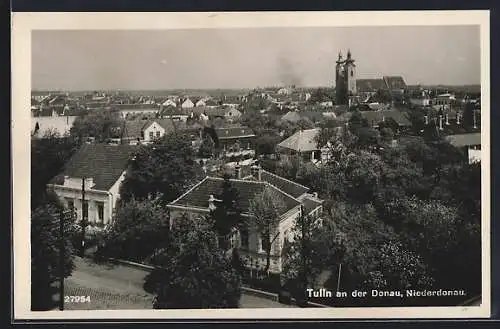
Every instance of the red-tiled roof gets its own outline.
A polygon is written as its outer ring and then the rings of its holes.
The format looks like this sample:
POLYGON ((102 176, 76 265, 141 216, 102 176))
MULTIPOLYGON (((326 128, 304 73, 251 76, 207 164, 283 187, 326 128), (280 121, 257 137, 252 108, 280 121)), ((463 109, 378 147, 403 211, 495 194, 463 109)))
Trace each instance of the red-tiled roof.
POLYGON ((137 148, 133 146, 125 145, 91 144, 84 144, 70 159, 67 163, 62 173, 52 180, 57 180, 64 176, 79 178, 83 177, 92 178, 95 185, 92 189, 108 191, 113 186, 126 168, 129 160, 132 155, 137 148))
MULTIPOLYGON (((214 177, 207 177, 196 185, 189 191, 168 205, 203 208, 208 209, 209 204, 208 201, 210 195, 214 195, 215 198, 222 193, 222 186, 224 181, 222 178, 214 177)), ((238 192, 240 206, 244 212, 248 213, 249 205, 249 201, 254 198, 257 194, 262 192, 266 186, 272 186, 265 182, 257 181, 230 179, 231 184, 238 192)), ((275 187, 275 190, 282 196, 286 207, 284 213, 301 204, 300 202, 275 187)))

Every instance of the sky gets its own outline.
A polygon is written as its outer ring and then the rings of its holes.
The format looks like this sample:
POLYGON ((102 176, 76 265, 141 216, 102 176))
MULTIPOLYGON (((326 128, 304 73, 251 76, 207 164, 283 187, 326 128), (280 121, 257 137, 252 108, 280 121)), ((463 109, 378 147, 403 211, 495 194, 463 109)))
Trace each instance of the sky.
POLYGON ((299 86, 332 86, 334 82, 334 66, 340 50, 344 56, 349 48, 357 66, 357 78, 378 78, 384 75, 402 75, 408 84, 442 84, 453 85, 480 84, 480 26, 414 26, 392 27, 315 27, 281 28, 244 28, 169 30, 39 30, 32 32, 32 90, 142 90, 188 88, 250 88, 291 84, 299 86))

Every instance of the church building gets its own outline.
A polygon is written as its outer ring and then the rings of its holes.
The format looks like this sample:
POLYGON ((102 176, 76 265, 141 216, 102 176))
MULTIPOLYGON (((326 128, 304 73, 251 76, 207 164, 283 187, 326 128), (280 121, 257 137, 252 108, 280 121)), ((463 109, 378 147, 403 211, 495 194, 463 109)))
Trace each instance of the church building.
POLYGON ((353 98, 357 95, 356 84, 356 66, 352 57, 350 50, 347 53, 347 57, 344 61, 340 52, 339 56, 336 62, 336 77, 335 81, 336 97, 336 105, 351 105, 353 98))

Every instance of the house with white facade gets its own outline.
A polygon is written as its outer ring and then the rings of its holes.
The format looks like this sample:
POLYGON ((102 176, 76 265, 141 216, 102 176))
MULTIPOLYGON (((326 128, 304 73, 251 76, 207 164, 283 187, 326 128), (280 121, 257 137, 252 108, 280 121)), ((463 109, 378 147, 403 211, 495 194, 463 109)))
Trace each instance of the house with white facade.
POLYGON ((468 133, 466 134, 460 134, 450 135, 446 136, 446 140, 452 145, 465 151, 469 163, 480 162, 481 160, 481 133, 468 133))
MULTIPOLYGON (((242 210, 242 216, 250 219, 252 215, 249 210, 250 200, 267 188, 283 201, 284 208, 277 218, 268 235, 251 226, 235 228, 230 238, 232 247, 237 248, 242 259, 248 268, 264 268, 267 260, 267 254, 264 248, 266 241, 271 241, 270 273, 280 273, 282 269, 282 251, 285 240, 292 238, 292 229, 297 218, 303 214, 314 216, 321 216, 323 202, 313 193, 309 193, 309 188, 264 170, 257 166, 252 166, 248 175, 244 175, 241 167, 235 168, 234 178, 229 179, 232 186, 238 191, 239 199, 239 204, 242 210)), ((216 208, 222 191, 223 178, 207 176, 202 180, 178 198, 167 205, 170 213, 171 223, 180 216, 186 214, 202 220, 204 216, 208 216, 212 210, 216 208)))
POLYGON ((175 100, 168 98, 170 99, 165 100, 161 105, 164 107, 172 106, 175 107, 177 106, 177 102, 176 104, 175 100))
POLYGON ((140 120, 131 120, 126 122, 124 128, 122 136, 122 143, 135 144, 151 143, 152 142, 163 137, 165 135, 175 131, 175 127, 173 121, 168 118, 156 118, 158 119, 140 120))
POLYGON ((192 108, 196 105, 188 98, 187 98, 182 102, 181 107, 182 108, 192 108))
POLYGON ((116 104, 112 105, 119 110, 122 118, 126 119, 135 116, 146 116, 157 115, 159 111, 159 107, 153 104, 116 104))
POLYGON ((125 145, 91 144, 84 144, 70 159, 62 172, 51 180, 47 187, 54 191, 66 207, 75 210, 78 221, 85 217, 89 223, 103 226, 111 223, 114 209, 120 197, 119 190, 131 157, 137 148, 133 146, 125 145), (82 202, 82 188, 85 195, 82 202))
POLYGON ((56 133, 60 136, 64 136, 69 134, 75 120, 77 116, 50 116, 48 117, 31 117, 31 136, 35 138, 40 138, 44 137, 47 133, 56 133))
POLYGON ((277 145, 276 150, 283 159, 298 156, 305 161, 315 163, 325 161, 327 161, 329 157, 329 149, 325 148, 319 147, 316 138, 320 132, 320 128, 312 128, 314 129, 300 130, 294 134, 281 142, 277 145))
POLYGON ((242 114, 238 109, 234 108, 230 107, 232 108, 227 109, 225 112, 224 116, 226 120, 231 121, 235 120, 241 117, 242 115, 242 114))

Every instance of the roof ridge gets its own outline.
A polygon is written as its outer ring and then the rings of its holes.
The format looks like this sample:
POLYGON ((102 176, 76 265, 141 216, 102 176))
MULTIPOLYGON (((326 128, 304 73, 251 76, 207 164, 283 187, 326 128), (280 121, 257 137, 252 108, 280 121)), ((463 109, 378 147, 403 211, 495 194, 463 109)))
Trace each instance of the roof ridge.
POLYGON ((177 202, 192 191, 197 187, 203 183, 203 182, 209 178, 209 176, 205 176, 204 179, 203 179, 197 183, 180 196, 176 199, 169 203, 167 205, 174 204, 177 202))
POLYGON ((302 202, 301 202, 296 198, 272 184, 268 182, 265 182, 265 185, 267 185, 277 190, 281 193, 292 199, 300 204, 302 204, 302 202))
POLYGON ((288 179, 273 173, 263 169, 261 169, 262 171, 286 181, 294 184, 298 186, 306 188, 308 190, 310 190, 310 188, 301 184, 288 179))

